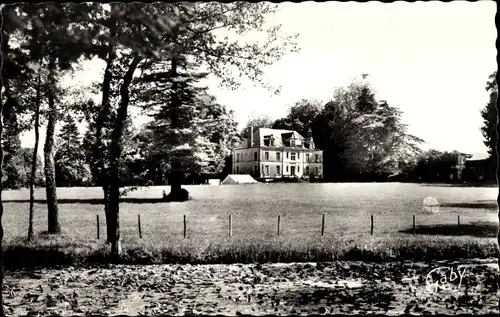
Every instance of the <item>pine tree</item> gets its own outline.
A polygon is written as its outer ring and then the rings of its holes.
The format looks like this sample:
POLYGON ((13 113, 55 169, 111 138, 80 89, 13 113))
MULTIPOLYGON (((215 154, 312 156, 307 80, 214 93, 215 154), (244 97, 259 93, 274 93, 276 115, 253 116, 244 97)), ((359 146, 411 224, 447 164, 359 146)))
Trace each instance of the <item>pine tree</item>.
POLYGON ((160 107, 151 107, 150 113, 155 121, 148 126, 152 131, 156 159, 165 162, 168 167, 169 183, 171 187, 171 192, 167 199, 174 201, 183 201, 188 199, 188 192, 180 188, 186 172, 195 170, 199 159, 195 156, 198 138, 202 133, 202 125, 198 123, 199 116, 206 101, 206 88, 197 86, 198 82, 207 75, 193 71, 196 66, 181 55, 175 55, 160 62, 163 67, 168 67, 168 71, 158 71, 147 75, 142 79, 142 84, 149 84, 150 88, 140 98, 145 101, 143 106, 149 107, 151 103, 148 97, 152 95, 156 97, 154 102, 160 107))
POLYGON ((496 71, 490 75, 486 86, 486 90, 489 94, 489 100, 485 107, 481 111, 481 115, 483 119, 483 125, 481 129, 484 139, 484 143, 488 149, 488 153, 489 155, 487 167, 485 172, 487 178, 492 180, 495 179, 495 174, 497 162, 496 141, 497 143, 497 113, 496 102, 498 95, 498 88, 496 80, 496 71))
POLYGON ((68 114, 64 118, 63 124, 58 135, 58 144, 56 153, 54 158, 55 162, 56 176, 56 183, 62 186, 81 186, 87 176, 87 172, 84 153, 82 149, 82 144, 78 128, 72 116, 68 114))

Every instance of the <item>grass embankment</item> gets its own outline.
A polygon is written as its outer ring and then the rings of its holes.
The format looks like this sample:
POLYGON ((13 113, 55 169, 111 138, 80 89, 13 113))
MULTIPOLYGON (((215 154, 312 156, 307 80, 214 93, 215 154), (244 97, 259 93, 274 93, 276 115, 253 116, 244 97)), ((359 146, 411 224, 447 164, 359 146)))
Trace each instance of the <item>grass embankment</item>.
MULTIPOLYGON (((196 199, 183 203, 169 203, 155 202, 153 198, 161 198, 162 187, 143 189, 129 194, 120 206, 120 221, 124 252, 122 262, 131 264, 188 263, 238 263, 326 261, 338 260, 393 261, 403 260, 422 261, 452 259, 497 257, 496 235, 498 224, 495 199, 497 189, 471 188, 449 188, 422 186, 411 184, 287 184, 259 185, 244 186, 194 186, 188 189, 196 199), (442 207, 437 214, 423 214, 421 208, 423 199, 428 196, 436 197, 442 207), (183 215, 187 217, 187 238, 183 238, 183 215), (228 237, 229 229, 228 215, 232 215, 232 236, 228 237), (141 215, 142 240, 138 233, 138 215, 141 215), (325 214, 324 236, 321 236, 321 216, 325 214), (370 215, 374 215, 373 237, 370 233, 370 215), (280 215, 280 236, 277 236, 277 215, 280 215), (412 215, 416 215, 415 236, 412 227, 412 215)), ((64 265, 101 264, 110 263, 109 246, 104 243, 106 236, 103 208, 98 199, 102 197, 100 190, 95 188, 58 188, 60 220, 63 230, 62 236, 52 236, 40 233, 47 227, 46 205, 41 201, 35 204, 34 228, 37 235, 33 242, 26 243, 27 224, 29 204, 27 191, 5 192, 3 225, 5 229, 5 268, 64 265), (100 218, 100 240, 97 239, 97 214, 100 218)), ((42 199, 45 193, 37 189, 36 199, 42 199)))
MULTIPOLYGON (((274 262, 314 262, 340 260, 365 261, 377 262, 406 260, 415 261, 478 258, 492 258, 498 255, 495 239, 467 238, 448 238, 442 237, 430 239, 425 237, 381 237, 352 240, 340 240, 332 238, 319 238, 298 242, 285 238, 277 238, 268 240, 256 239, 231 239, 207 242, 206 240, 193 238, 180 241, 151 241, 146 240, 128 241, 123 244, 123 257, 120 263, 129 264, 156 264, 179 263, 200 264, 274 262)), ((110 263, 109 248, 104 242, 76 240, 66 235, 58 236, 40 235, 35 241, 28 243, 21 239, 12 241, 5 247, 5 268, 15 268, 40 266, 45 267, 64 265, 90 265, 110 263)))

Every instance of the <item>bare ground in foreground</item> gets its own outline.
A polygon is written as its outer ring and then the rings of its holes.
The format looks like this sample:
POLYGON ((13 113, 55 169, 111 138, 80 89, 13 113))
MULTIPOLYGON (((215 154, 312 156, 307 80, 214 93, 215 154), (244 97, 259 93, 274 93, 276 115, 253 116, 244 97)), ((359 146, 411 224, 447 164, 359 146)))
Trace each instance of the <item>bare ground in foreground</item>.
POLYGON ((155 315, 214 314, 233 315, 242 314, 259 315, 268 314, 357 313, 361 314, 380 313, 391 315, 407 313, 420 314, 433 313, 498 313, 498 302, 496 280, 498 269, 496 261, 492 260, 443 261, 431 263, 385 263, 377 264, 357 262, 307 263, 295 264, 169 265, 127 266, 123 265, 88 268, 44 269, 32 271, 6 271, 4 292, 5 304, 9 315, 44 315, 83 316, 87 314, 112 315, 155 315), (430 282, 437 282, 433 287, 430 282))

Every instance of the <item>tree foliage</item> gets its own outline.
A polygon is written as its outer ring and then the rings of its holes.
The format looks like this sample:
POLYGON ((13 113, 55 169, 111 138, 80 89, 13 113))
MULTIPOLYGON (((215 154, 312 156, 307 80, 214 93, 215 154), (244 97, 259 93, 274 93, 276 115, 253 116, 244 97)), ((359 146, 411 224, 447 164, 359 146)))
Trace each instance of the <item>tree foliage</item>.
POLYGON ((414 167, 408 170, 408 172, 413 180, 425 182, 437 182, 435 181, 446 182, 454 179, 449 176, 456 177, 458 161, 460 153, 456 151, 448 152, 444 152, 432 149, 422 153, 419 157, 414 167))
POLYGON ((497 116, 496 101, 498 97, 498 88, 496 80, 496 71, 489 76, 486 86, 486 90, 489 94, 489 101, 481 111, 481 115, 483 119, 483 125, 481 129, 484 139, 485 137, 484 144, 487 146, 489 155, 495 160, 496 154, 495 149, 497 137, 496 127, 497 125, 497 116))
POLYGON ((258 129, 261 128, 272 128, 274 123, 273 119, 268 115, 264 114, 260 114, 262 115, 254 115, 250 117, 245 126, 242 130, 240 134, 242 138, 249 138, 251 129, 252 127, 254 132, 258 129))
POLYGON ((85 161, 85 154, 82 147, 82 143, 79 131, 74 119, 73 116, 68 113, 64 118, 63 124, 59 132, 57 139, 57 147, 54 158, 55 162, 56 178, 56 183, 60 186, 80 186, 88 184, 91 177, 88 166, 85 161))
POLYGON ((276 120, 272 128, 278 128, 295 130, 305 137, 313 136, 316 148, 323 149, 324 161, 324 176, 326 180, 386 179, 389 175, 401 172, 414 165, 420 152, 419 145, 423 140, 408 133, 406 125, 401 122, 401 111, 394 107, 389 106, 387 102, 377 100, 374 91, 366 81, 353 81, 346 87, 339 87, 334 90, 332 99, 322 106, 320 102, 315 100, 301 100, 291 107, 287 117, 276 120))

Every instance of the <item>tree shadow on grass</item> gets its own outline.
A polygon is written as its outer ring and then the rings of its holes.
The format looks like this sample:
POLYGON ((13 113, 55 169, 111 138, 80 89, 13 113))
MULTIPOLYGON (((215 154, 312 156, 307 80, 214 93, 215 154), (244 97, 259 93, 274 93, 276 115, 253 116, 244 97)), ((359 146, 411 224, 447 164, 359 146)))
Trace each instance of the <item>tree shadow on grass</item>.
MULTIPOLYGON (((143 204, 169 203, 170 202, 160 198, 120 198, 120 203, 143 204)), ((94 199, 91 198, 87 199, 58 199, 58 204, 83 204, 100 205, 104 205, 104 199, 94 199)), ((8 199, 3 201, 3 203, 29 203, 29 199, 8 200, 8 199)), ((34 201, 34 203, 43 204, 47 204, 46 200, 40 199, 34 201)))
POLYGON ((498 210, 498 205, 496 201, 490 200, 492 201, 479 201, 475 202, 457 203, 446 203, 440 204, 440 207, 449 208, 459 208, 480 209, 485 209, 498 210))
POLYGON ((495 183, 493 182, 468 182, 464 183, 417 183, 418 185, 428 187, 468 187, 487 188, 496 188, 499 186, 495 183))
MULTIPOLYGON (((416 226, 415 230, 415 234, 426 235, 460 236, 469 236, 485 238, 496 238, 498 229, 498 224, 490 222, 474 222, 476 223, 461 224, 460 227, 456 224, 446 224, 423 226, 416 226)), ((413 234, 413 228, 408 229, 398 231, 404 233, 413 234)))

